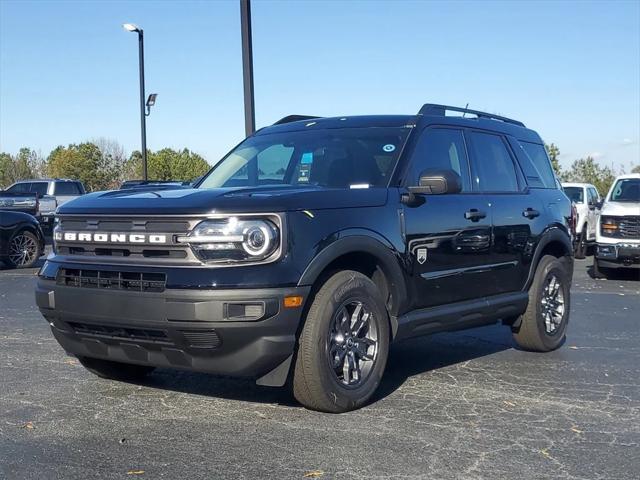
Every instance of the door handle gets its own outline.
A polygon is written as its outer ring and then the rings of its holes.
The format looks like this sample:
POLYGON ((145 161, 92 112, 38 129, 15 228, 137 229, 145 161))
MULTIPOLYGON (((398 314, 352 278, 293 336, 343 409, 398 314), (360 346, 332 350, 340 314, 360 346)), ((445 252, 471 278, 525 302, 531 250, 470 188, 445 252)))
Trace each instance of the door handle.
POLYGON ((532 208, 528 208, 522 212, 522 215, 527 218, 530 219, 532 219, 537 217, 541 214, 540 213, 539 211, 532 208))
POLYGON ((465 219, 467 219, 475 222, 486 217, 486 213, 474 208, 475 209, 471 209, 464 214, 465 219))

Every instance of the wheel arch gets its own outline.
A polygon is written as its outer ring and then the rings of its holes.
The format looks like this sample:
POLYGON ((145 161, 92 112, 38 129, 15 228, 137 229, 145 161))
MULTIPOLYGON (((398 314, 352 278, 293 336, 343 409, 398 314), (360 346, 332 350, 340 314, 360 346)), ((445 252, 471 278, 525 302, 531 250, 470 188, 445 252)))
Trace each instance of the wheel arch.
POLYGON ((380 289, 385 299, 390 316, 395 318, 407 302, 407 289, 404 276, 402 272, 399 252, 383 237, 376 238, 370 234, 359 233, 342 236, 325 248, 313 258, 301 276, 298 285, 314 285, 332 272, 346 269, 358 271, 372 279, 380 289))
POLYGON ((571 277, 573 273, 573 247, 569 235, 565 230, 558 227, 553 227, 542 234, 535 251, 530 266, 529 272, 525 286, 525 290, 529 289, 533 280, 538 265, 541 258, 546 255, 551 255, 557 258, 565 258, 569 263, 571 277))

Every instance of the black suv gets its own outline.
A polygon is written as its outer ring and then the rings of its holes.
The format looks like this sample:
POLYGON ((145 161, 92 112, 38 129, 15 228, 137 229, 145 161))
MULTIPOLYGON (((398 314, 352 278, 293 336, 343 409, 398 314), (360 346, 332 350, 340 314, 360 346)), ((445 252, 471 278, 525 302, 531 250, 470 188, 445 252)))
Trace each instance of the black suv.
POLYGON ((291 115, 247 138, 216 164, 194 189, 148 191, 124 190, 89 194, 60 207, 54 234, 55 250, 39 273, 36 301, 59 343, 93 373, 106 378, 137 379, 162 366, 254 378, 259 385, 283 386, 290 378, 294 396, 307 408, 338 413, 363 406, 381 382, 391 342, 421 335, 502 322, 512 328, 516 344, 527 350, 546 352, 562 345, 568 321, 572 272, 571 203, 558 186, 541 138, 518 121, 477 111, 427 104, 415 115, 322 118, 291 115))

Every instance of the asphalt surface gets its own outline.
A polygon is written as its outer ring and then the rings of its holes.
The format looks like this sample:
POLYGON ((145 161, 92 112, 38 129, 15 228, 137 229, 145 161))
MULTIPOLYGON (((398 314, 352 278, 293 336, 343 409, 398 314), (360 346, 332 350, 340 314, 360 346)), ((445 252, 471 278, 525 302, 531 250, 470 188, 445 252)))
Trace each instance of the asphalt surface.
POLYGON ((527 353, 514 348, 508 328, 497 326, 416 339, 394 347, 383 384, 373 403, 358 411, 338 416, 311 412, 295 404, 284 390, 258 387, 249 382, 167 370, 156 371, 143 385, 101 380, 87 372, 57 345, 33 303, 34 271, 0 271, 0 478, 16 479, 159 478, 465 478, 638 479, 640 465, 640 282, 629 275, 610 280, 592 280, 587 273, 588 260, 576 263, 568 341, 560 350, 546 354, 527 353))

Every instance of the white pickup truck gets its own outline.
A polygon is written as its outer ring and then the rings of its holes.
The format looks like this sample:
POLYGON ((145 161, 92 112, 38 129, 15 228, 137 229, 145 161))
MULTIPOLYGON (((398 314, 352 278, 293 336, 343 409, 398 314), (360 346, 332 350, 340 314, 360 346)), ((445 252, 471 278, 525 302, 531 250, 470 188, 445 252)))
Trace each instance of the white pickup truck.
POLYGON ((595 186, 587 183, 561 183, 565 193, 575 206, 577 215, 575 230, 576 236, 574 244, 574 257, 580 259, 585 258, 589 246, 595 244, 596 240, 596 235, 597 223, 600 213, 599 205, 601 204, 601 198, 599 193, 595 186))
POLYGON ((596 231, 596 252, 594 258, 594 276, 601 278, 605 278, 610 269, 628 268, 635 269, 640 280, 640 173, 619 176, 613 184, 604 202, 596 231))

